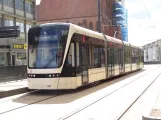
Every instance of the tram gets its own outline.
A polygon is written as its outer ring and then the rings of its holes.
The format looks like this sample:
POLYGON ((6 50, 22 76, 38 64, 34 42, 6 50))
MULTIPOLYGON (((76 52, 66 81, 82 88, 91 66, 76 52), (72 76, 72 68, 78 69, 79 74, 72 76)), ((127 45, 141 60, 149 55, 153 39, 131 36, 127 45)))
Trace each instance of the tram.
POLYGON ((129 43, 106 35, 102 33, 100 33, 78 26, 71 23, 46 23, 30 28, 28 34, 28 39, 27 43, 28 49, 27 48, 28 60, 27 70, 28 74, 28 89, 43 89, 47 90, 50 89, 56 90, 65 89, 74 89, 94 82, 108 79, 112 77, 138 70, 143 69, 143 49, 137 46, 132 45, 129 43))

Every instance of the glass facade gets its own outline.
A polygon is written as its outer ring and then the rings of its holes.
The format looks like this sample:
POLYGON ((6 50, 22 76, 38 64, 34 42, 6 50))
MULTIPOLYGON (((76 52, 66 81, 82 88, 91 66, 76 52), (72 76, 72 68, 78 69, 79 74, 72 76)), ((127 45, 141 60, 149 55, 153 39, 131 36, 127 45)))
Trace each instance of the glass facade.
POLYGON ((5 53, 1 52, 0 53, 0 66, 5 66, 5 53))
POLYGON ((24 8, 23 4, 24 0, 15 0, 15 5, 16 9, 24 10, 24 8))
POLYGON ((32 26, 31 24, 26 24, 26 32, 28 33, 29 28, 33 27, 32 26))
POLYGON ((16 26, 19 26, 20 28, 20 32, 24 33, 24 23, 18 22, 16 22, 16 26))
POLYGON ((25 2, 25 10, 26 12, 31 14, 32 12, 32 4, 27 2, 25 2))
POLYGON ((6 5, 12 7, 13 7, 13 0, 3 0, 4 5, 6 5))
POLYGON ((0 26, 5 26, 3 27, 10 26, 15 26, 13 25, 19 26, 20 32, 20 36, 16 38, 0 38, 1 39, 0 50, 0 66, 6 66, 13 65, 17 65, 16 63, 17 59, 21 60, 22 65, 26 65, 27 64, 26 55, 26 44, 28 32, 29 28, 30 28, 36 23, 33 11, 34 11, 35 7, 34 8, 35 1, 29 0, 0 0, 0 4, 3 6, 3 10, 0 11, 2 11, 0 19, 0 26), (18 47, 13 47, 15 46, 24 46, 20 48, 18 47), (26 14, 24 13, 25 11, 26 13, 26 14), (14 5, 15 2, 15 7, 14 5))
POLYGON ((123 42, 124 41, 128 42, 128 30, 127 23, 128 25, 127 20, 127 11, 125 7, 118 2, 116 0, 113 4, 113 19, 114 19, 112 24, 115 26, 120 26, 121 34, 123 42))
POLYGON ((12 20, 5 19, 4 22, 4 26, 14 26, 14 21, 12 20))

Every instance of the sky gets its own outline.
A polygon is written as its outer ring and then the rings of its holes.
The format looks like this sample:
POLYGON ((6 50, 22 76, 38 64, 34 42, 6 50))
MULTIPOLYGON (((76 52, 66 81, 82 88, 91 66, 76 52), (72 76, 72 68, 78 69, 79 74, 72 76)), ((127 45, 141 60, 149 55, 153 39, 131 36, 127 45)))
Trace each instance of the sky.
POLYGON ((128 42, 135 45, 141 46, 145 44, 149 43, 158 39, 161 39, 161 0, 130 0, 125 0, 125 5, 128 10, 128 42), (144 3, 147 8, 145 9, 144 5, 144 3), (144 2, 143 5, 142 1, 144 2), (146 9, 148 10, 146 12, 146 9), (148 15, 149 12, 149 16, 148 15), (150 18, 148 17, 150 16, 150 18), (148 11, 148 14, 147 12, 148 11))
POLYGON ((36 5, 39 5, 41 1, 42 0, 36 0, 36 5))

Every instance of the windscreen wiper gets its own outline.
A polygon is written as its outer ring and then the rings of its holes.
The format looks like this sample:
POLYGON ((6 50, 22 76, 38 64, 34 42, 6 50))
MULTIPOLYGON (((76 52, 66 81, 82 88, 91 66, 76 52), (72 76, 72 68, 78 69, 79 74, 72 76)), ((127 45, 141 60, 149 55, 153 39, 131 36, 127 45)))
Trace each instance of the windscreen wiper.
POLYGON ((58 55, 56 55, 48 61, 49 62, 42 67, 45 68, 52 62, 52 61, 56 59, 57 56, 58 58, 58 55))

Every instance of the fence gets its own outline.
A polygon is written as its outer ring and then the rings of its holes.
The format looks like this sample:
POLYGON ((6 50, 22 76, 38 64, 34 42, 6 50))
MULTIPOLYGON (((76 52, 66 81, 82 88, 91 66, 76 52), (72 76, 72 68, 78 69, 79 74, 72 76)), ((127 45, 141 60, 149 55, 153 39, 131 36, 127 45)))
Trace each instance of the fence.
POLYGON ((6 82, 16 80, 20 80, 28 78, 27 77, 27 66, 25 65, 21 66, 8 66, 0 67, 0 82, 6 82))

